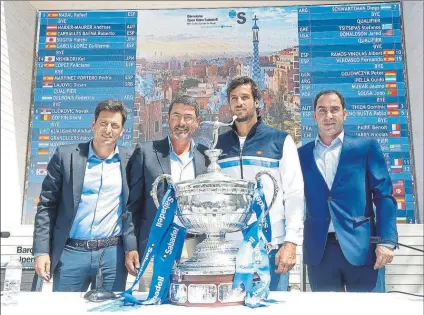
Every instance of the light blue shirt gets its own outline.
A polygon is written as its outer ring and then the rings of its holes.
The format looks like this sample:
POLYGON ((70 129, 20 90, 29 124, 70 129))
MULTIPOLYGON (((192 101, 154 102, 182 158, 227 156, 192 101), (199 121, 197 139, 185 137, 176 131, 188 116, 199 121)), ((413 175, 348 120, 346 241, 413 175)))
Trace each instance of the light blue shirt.
MULTIPOLYGON (((317 165, 319 170, 327 184, 329 190, 331 190, 332 184, 333 184, 340 158, 340 156, 344 138, 344 131, 342 131, 337 138, 333 140, 329 146, 328 146, 323 143, 318 135, 315 141, 314 154, 315 161, 317 165)), ((334 226, 331 220, 328 232, 335 232, 334 226)))
MULTIPOLYGON (((190 151, 184 154, 178 155, 174 152, 172 144, 169 137, 168 138, 170 149, 170 158, 171 176, 174 183, 186 180, 191 180, 195 178, 195 170, 194 159, 193 161, 194 156, 195 144, 193 140, 191 142, 190 151)), ((177 216, 175 216, 174 221, 177 225, 182 226, 182 224, 177 216)))
POLYGON ((104 159, 97 157, 90 143, 88 156, 81 197, 76 214, 69 236, 71 238, 83 240, 97 239, 101 239, 121 234, 122 224, 120 221, 123 207, 122 186, 122 179, 118 147, 116 146, 115 150, 108 158, 104 159), (118 223, 115 229, 113 228, 118 221, 118 223))
POLYGON ((195 177, 195 166, 193 162, 195 146, 193 139, 191 142, 190 151, 184 154, 178 155, 174 152, 172 144, 169 137, 168 137, 170 149, 170 158, 171 174, 172 178, 175 183, 180 181, 194 179, 195 177))

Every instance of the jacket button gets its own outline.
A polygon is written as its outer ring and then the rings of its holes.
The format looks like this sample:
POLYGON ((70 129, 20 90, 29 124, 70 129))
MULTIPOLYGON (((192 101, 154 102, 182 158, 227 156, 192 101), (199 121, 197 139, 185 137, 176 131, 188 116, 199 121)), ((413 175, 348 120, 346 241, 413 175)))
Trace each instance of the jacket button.
POLYGON ((332 219, 329 217, 327 217, 327 221, 330 221, 332 219))
POLYGON ((328 198, 328 201, 332 201, 332 197, 330 195, 328 198))

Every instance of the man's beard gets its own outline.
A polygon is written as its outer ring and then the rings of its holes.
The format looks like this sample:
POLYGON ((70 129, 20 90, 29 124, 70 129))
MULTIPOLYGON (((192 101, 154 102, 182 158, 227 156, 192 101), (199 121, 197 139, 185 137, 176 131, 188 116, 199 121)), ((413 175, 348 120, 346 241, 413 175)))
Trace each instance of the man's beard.
MULTIPOLYGON (((236 121, 237 122, 244 122, 249 121, 254 117, 256 109, 253 109, 255 110, 249 112, 249 111, 247 112, 245 116, 241 117, 239 117, 237 116, 236 121)), ((232 113, 232 115, 237 115, 237 114, 236 113, 232 113)))
POLYGON ((184 140, 190 137, 192 133, 190 132, 190 128, 183 128, 177 127, 173 129, 171 133, 171 137, 177 140, 184 140))

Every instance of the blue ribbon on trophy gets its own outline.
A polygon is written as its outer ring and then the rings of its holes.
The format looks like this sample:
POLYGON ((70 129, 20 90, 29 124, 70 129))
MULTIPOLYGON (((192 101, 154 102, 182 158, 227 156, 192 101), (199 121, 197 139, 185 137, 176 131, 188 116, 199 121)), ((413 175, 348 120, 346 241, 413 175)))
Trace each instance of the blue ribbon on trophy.
POLYGON ((233 289, 236 290, 241 288, 246 292, 245 305, 251 308, 266 306, 265 302, 269 295, 270 275, 270 271, 268 254, 266 249, 266 245, 271 239, 271 228, 269 214, 265 214, 267 210, 267 205, 263 191, 262 183, 258 180, 257 185, 257 191, 255 194, 252 207, 256 214, 257 220, 247 227, 243 232, 244 238, 236 257, 236 271, 233 283, 233 289), (254 272, 259 276, 259 281, 254 283, 254 272))
POLYGON ((135 280, 131 287, 119 295, 123 298, 124 305, 142 305, 160 304, 166 302, 172 268, 175 260, 180 258, 186 233, 185 228, 178 226, 173 222, 175 211, 179 211, 175 195, 175 191, 172 185, 168 185, 168 189, 161 203, 156 215, 149 235, 148 242, 143 258, 135 280), (132 290, 139 282, 145 271, 148 264, 153 256, 155 257, 154 262, 154 272, 148 297, 145 301, 140 301, 132 295, 132 290))

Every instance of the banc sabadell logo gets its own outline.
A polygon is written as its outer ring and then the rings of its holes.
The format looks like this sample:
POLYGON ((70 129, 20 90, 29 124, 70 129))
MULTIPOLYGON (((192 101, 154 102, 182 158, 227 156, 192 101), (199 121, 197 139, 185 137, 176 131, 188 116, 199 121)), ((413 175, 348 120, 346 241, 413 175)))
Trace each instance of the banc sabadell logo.
POLYGON ((234 10, 230 10, 228 14, 231 19, 237 18, 237 23, 240 24, 244 24, 246 21, 246 16, 245 18, 246 13, 244 12, 237 12, 234 10))

